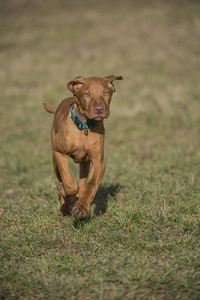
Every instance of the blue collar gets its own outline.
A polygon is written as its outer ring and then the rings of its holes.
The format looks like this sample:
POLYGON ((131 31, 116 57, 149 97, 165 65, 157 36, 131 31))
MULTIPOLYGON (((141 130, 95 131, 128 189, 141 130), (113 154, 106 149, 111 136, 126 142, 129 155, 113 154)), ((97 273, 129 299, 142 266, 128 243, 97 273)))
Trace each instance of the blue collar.
POLYGON ((99 121, 93 119, 89 119, 82 117, 76 112, 74 108, 74 104, 73 103, 71 110, 71 117, 73 121, 80 130, 84 129, 85 134, 87 135, 88 133, 88 128, 92 126, 93 126, 99 122, 99 121), (85 122, 81 121, 83 120, 87 121, 85 122), (74 114, 75 111, 76 117, 74 114), (74 109, 74 113, 73 111, 74 109))

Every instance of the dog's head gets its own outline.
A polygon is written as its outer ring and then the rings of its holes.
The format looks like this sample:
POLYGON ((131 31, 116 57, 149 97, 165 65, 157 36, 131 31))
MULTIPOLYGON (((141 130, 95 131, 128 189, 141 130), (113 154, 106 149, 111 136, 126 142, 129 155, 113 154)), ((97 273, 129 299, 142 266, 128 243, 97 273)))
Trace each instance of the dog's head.
POLYGON ((112 95, 115 90, 113 83, 114 79, 123 80, 122 76, 116 76, 112 75, 107 77, 101 78, 97 77, 85 78, 80 76, 75 78, 67 84, 68 89, 75 95, 76 102, 79 106, 80 112, 84 115, 89 119, 93 119, 100 120, 109 116, 110 112, 110 104, 112 95))

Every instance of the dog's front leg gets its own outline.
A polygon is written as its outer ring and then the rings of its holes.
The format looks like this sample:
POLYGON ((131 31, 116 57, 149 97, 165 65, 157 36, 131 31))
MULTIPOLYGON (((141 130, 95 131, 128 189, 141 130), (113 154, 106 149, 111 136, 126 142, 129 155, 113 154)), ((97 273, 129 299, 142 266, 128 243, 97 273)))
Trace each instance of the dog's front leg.
POLYGON ((86 161, 88 162, 83 162, 79 164, 79 191, 77 195, 76 196, 76 200, 75 198, 76 202, 80 197, 82 193, 84 190, 85 186, 87 182, 89 172, 90 168, 90 161, 86 161))
POLYGON ((76 181, 72 176, 69 168, 68 161, 68 156, 61 153, 55 150, 53 150, 53 157, 54 163, 55 163, 61 178, 65 193, 64 192, 63 196, 73 196, 77 194, 79 189, 76 181))
POLYGON ((83 218, 87 216, 89 212, 89 208, 90 204, 93 200, 100 184, 102 180, 104 172, 105 172, 105 164, 103 159, 100 161, 93 161, 92 164, 92 168, 89 181, 83 188, 80 193, 80 197, 73 207, 72 211, 75 217, 79 219, 83 218))

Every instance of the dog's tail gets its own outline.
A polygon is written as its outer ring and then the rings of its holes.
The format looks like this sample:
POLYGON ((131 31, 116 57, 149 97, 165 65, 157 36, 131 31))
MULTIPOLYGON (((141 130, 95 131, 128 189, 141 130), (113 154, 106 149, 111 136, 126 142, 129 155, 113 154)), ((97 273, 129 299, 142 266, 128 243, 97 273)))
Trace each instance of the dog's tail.
POLYGON ((50 107, 47 103, 43 103, 43 105, 45 109, 47 112, 55 114, 57 107, 50 107))

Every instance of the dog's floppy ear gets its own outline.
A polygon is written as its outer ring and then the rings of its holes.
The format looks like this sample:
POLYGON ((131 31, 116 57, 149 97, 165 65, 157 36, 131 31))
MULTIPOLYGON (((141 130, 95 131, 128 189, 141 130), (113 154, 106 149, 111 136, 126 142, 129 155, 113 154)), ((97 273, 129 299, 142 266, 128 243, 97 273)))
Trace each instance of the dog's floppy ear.
POLYGON ((68 89, 74 94, 77 92, 78 92, 85 80, 85 78, 81 76, 79 76, 75 78, 67 84, 68 89))
POLYGON ((108 83, 109 87, 113 90, 114 93, 115 91, 115 89, 113 83, 114 80, 123 80, 123 77, 121 76, 109 75, 111 76, 104 77, 108 83))

